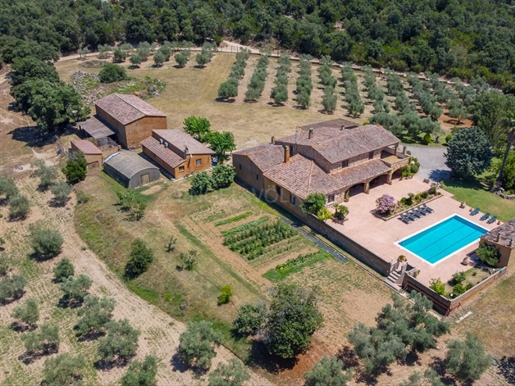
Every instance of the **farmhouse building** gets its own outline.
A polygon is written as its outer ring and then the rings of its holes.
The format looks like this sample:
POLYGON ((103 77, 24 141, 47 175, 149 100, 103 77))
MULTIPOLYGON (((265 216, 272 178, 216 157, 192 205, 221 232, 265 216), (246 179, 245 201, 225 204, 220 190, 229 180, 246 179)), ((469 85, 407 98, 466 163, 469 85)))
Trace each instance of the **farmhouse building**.
POLYGON ((211 157, 216 153, 186 133, 180 130, 153 130, 151 137, 147 138, 141 143, 143 152, 167 172, 171 174, 174 178, 180 178, 190 174, 204 170, 211 166, 211 157))
POLYGON ((502 224, 486 233, 481 237, 481 241, 489 245, 492 245, 498 248, 500 252, 500 260, 496 267, 500 268, 504 267, 513 268, 515 267, 515 218, 507 222, 502 224))
POLYGON ((114 179, 127 188, 136 188, 142 185, 158 180, 160 177, 160 173, 158 168, 134 152, 122 150, 106 158, 104 162, 104 171, 114 179))
POLYGON ((151 135, 153 129, 167 129, 167 120, 166 115, 146 102, 133 95, 116 94, 112 94, 99 100, 95 104, 95 115, 84 122, 79 123, 79 127, 89 135, 97 140, 109 137, 114 138, 126 149, 138 148, 143 140, 151 135))
POLYGON ((409 156, 399 150, 400 140, 381 126, 372 125, 360 126, 340 119, 299 127, 294 135, 278 139, 272 138, 271 143, 233 153, 233 162, 236 172, 237 178, 289 210, 296 212, 300 211, 299 205, 310 193, 322 193, 326 195, 328 203, 341 202, 345 196, 363 192, 368 193, 370 187, 380 183, 391 183, 394 174, 409 163, 409 156))
POLYGON ((72 140, 70 144, 70 152, 82 152, 88 164, 88 167, 100 167, 103 163, 103 157, 102 150, 100 149, 91 142, 87 140, 72 140))

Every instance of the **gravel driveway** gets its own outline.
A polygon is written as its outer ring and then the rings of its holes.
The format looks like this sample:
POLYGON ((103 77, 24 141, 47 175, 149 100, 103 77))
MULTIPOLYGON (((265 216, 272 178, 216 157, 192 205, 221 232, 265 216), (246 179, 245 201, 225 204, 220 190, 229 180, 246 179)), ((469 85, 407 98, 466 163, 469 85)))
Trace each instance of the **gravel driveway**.
POLYGON ((420 168, 417 176, 424 178, 430 178, 431 180, 438 181, 448 178, 450 175, 450 169, 445 164, 445 159, 444 154, 447 150, 445 146, 433 147, 414 145, 407 145, 408 150, 410 150, 412 155, 418 159, 420 163, 420 168))

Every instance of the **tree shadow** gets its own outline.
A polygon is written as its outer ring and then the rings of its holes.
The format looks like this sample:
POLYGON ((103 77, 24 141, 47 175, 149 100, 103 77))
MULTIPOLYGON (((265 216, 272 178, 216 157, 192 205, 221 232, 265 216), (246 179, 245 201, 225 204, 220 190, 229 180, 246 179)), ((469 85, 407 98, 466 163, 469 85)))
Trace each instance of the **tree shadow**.
POLYGON ((434 169, 430 171, 429 176, 430 179, 436 181, 441 181, 445 180, 446 185, 451 186, 446 182, 448 181, 452 181, 451 178, 451 170, 434 169))
POLYGON ((172 366, 172 371, 174 372, 178 372, 183 373, 189 370, 193 372, 195 378, 199 378, 206 374, 207 370, 202 369, 198 367, 189 365, 183 362, 180 357, 178 353, 175 353, 172 357, 170 361, 170 365, 172 366))
POLYGON ((65 295, 63 295, 59 300, 57 306, 60 308, 64 308, 75 309, 81 307, 83 303, 83 300, 79 300, 70 298, 65 295))
POLYGON ((21 333, 34 331, 38 326, 37 324, 29 324, 21 323, 17 321, 15 321, 11 323, 10 327, 13 331, 21 333))
POLYGON ((105 336, 107 334, 103 331, 96 331, 94 332, 90 332, 79 337, 77 339, 78 342, 89 342, 94 341, 100 338, 105 336))
POLYGON ((497 365, 500 376, 501 374, 507 382, 512 385, 515 385, 515 356, 509 357, 503 356, 497 365))
POLYGON ((128 364, 130 359, 136 355, 133 355, 129 357, 119 358, 119 357, 112 361, 107 361, 100 359, 93 363, 94 367, 99 371, 107 371, 111 370, 115 368, 120 368, 124 367, 128 364))
POLYGON ((216 103, 217 102, 226 103, 234 103, 235 101, 235 99, 233 98, 227 98, 217 97, 219 98, 215 98, 216 103))
MULTIPOLYGON (((445 361, 444 359, 436 356, 431 356, 432 361, 429 365, 429 367, 436 371, 436 372, 439 377, 439 379, 443 384, 448 385, 456 385, 456 381, 450 376, 446 374, 446 370, 445 361)), ((470 383, 464 382, 463 381, 462 385, 465 386, 471 385, 470 383)))
POLYGON ((43 349, 42 350, 34 351, 28 351, 22 354, 17 358, 26 365, 28 365, 47 355, 54 354, 58 352, 58 345, 52 344, 48 345, 45 345, 43 349))
POLYGON ((250 366, 257 367, 264 369, 268 372, 273 374, 277 374, 281 372, 286 370, 290 370, 294 368, 298 361, 297 357, 289 359, 285 359, 277 356, 271 355, 268 351, 264 343, 260 340, 255 340, 252 345, 250 350, 249 355, 245 363, 250 366))
POLYGON ((73 127, 69 128, 65 128, 61 130, 54 132, 48 132, 43 130, 37 126, 27 126, 23 127, 19 127, 12 130, 7 133, 12 135, 12 139, 20 142, 24 142, 30 147, 41 147, 52 144, 56 143, 59 138, 57 134, 62 135, 73 134, 77 134, 78 131, 73 127))

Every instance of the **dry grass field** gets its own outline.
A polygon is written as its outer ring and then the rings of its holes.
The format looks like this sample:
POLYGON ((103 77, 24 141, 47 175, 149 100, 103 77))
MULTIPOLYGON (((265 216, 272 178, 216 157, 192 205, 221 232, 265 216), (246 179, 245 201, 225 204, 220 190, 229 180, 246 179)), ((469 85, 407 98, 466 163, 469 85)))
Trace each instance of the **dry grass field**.
MULTIPOLYGON (((316 249, 310 241, 298 236, 295 248, 278 254, 266 254, 250 262, 224 245, 221 232, 265 216, 273 220, 279 213, 237 185, 199 198, 188 195, 189 181, 172 182, 164 179, 136 192, 148 205, 144 218, 138 222, 128 221, 117 205, 116 192, 125 189, 98 170, 89 172, 88 178, 76 187, 91 198, 86 204, 76 205, 74 199, 64 208, 51 208, 48 204, 49 194, 36 191, 36 181, 26 176, 18 180, 21 188, 31 199, 33 206, 29 219, 23 222, 7 222, 6 207, 1 207, 0 232, 7 241, 6 247, 15 271, 30 279, 25 297, 35 296, 41 304, 42 320, 57 323, 61 329, 61 352, 82 353, 87 359, 86 385, 114 385, 126 369, 96 371, 92 365, 96 354, 96 342, 79 343, 70 330, 77 319, 75 311, 56 307, 61 292, 51 281, 53 267, 59 258, 69 257, 79 272, 91 276, 94 282, 91 293, 116 297, 115 319, 128 318, 133 325, 142 331, 137 358, 151 352, 160 359, 158 385, 205 384, 205 378, 195 379, 190 371, 175 371, 170 363, 186 320, 210 319, 224 337, 224 345, 243 359, 250 346, 249 342, 235 339, 230 332, 230 324, 242 303, 266 301, 268 288, 272 285, 262 274, 289 259, 316 249), (28 257, 27 225, 40 218, 62 232, 66 240, 61 255, 53 261, 38 263, 28 257), (132 281, 123 281, 122 276, 131 241, 137 237, 143 238, 156 252, 156 260, 149 271, 132 281), (191 249, 198 251, 196 268, 192 271, 178 270, 182 262, 178 255, 191 249), (231 285, 234 293, 231 303, 218 307, 217 297, 223 285, 231 285), (248 212, 253 213, 244 219, 218 226, 214 223, 248 212), (175 252, 167 253, 165 248, 170 235, 178 239, 175 252)), ((159 95, 148 101, 168 114, 169 127, 181 127, 183 119, 189 115, 206 116, 215 130, 229 130, 235 134, 238 149, 269 141, 270 136, 290 135, 297 126, 331 117, 321 114, 315 102, 308 110, 297 110, 292 101, 281 107, 270 106, 268 98, 250 104, 237 100, 232 104, 215 101, 218 86, 228 74, 235 55, 217 53, 212 62, 202 71, 189 63, 186 69, 177 69, 168 64, 157 70, 146 64, 140 69, 128 72, 135 77, 148 76, 166 81, 168 87, 159 95)), ((375 314, 390 301, 391 292, 383 283, 351 263, 345 264, 329 259, 316 263, 288 276, 284 281, 318 287, 321 309, 325 319, 324 327, 316 333, 310 350, 301 356, 294 367, 274 374, 255 368, 251 385, 300 385, 304 373, 324 355, 336 354, 347 345, 346 335, 357 321, 373 326, 375 314)), ((471 307, 473 314, 458 325, 454 324, 453 337, 462 337, 466 331, 472 331, 480 337, 494 356, 515 355, 513 335, 515 299, 512 295, 515 280, 512 276, 482 296, 471 307)), ((36 157, 56 161, 56 144, 39 141, 31 122, 19 113, 9 111, 8 85, 4 82, 0 87, 0 167, 4 172, 23 174, 14 170, 14 165, 24 165, 25 171, 36 157)), ((12 310, 21 300, 0 308, 0 385, 36 385, 41 383, 43 358, 27 366, 17 359, 23 350, 20 334, 10 329, 12 310)), ((442 337, 437 348, 408 366, 394 365, 389 373, 377 379, 378 385, 397 385, 413 371, 426 368, 433 360, 443 357, 446 337, 442 337)), ((82 69, 78 60, 66 60, 56 64, 61 75, 67 81, 77 69, 94 72, 99 69, 82 69)), ((492 367, 477 385, 506 385, 492 367)), ((215 361, 226 360, 234 354, 222 346, 215 361)), ((256 61, 255 56, 249 60, 245 78, 249 79, 256 61)), ((245 80, 240 84, 240 96, 246 92, 245 80)), ((345 117, 342 106, 333 117, 345 117)), ((71 137, 66 135, 62 140, 65 147, 71 137)), ((269 82, 276 75, 270 68, 269 82)))
MULTIPOLYGON (((357 72, 361 97, 366 104, 365 113, 358 118, 349 117, 342 94, 343 90, 339 68, 333 68, 333 76, 339 79, 336 90, 338 97, 337 109, 332 115, 324 114, 322 103, 323 88, 319 81, 316 64, 312 66, 313 88, 310 107, 306 110, 298 108, 294 92, 298 73, 298 63, 292 60, 292 71, 289 75, 288 100, 283 106, 275 106, 270 96, 278 64, 276 59, 271 58, 265 88, 261 97, 257 102, 247 103, 243 101, 247 86, 258 61, 259 55, 252 55, 248 60, 244 78, 240 82, 237 96, 233 102, 221 102, 216 100, 218 88, 227 78, 236 55, 220 52, 215 54, 211 62, 203 69, 196 68, 193 55, 185 68, 175 68, 175 63, 173 58, 162 67, 155 69, 151 58, 136 69, 127 69, 128 76, 157 78, 166 82, 167 88, 158 96, 152 97, 152 104, 167 114, 169 128, 180 128, 185 118, 191 115, 207 117, 210 121, 214 130, 234 132, 237 149, 247 148, 270 141, 271 134, 277 137, 294 134, 296 127, 310 123, 337 118, 343 118, 360 123, 368 121, 372 115, 373 105, 365 97, 362 74, 357 72)), ((72 75, 76 70, 99 73, 99 68, 86 68, 81 66, 82 60, 61 60, 56 66, 61 77, 66 81, 70 81, 72 75)), ((447 116, 442 115, 439 122, 447 133, 454 124, 447 116)), ((378 75, 377 82, 384 88, 386 81, 378 75)), ((129 64, 127 60, 123 65, 128 68, 129 64)), ((388 96, 390 103, 394 100, 388 96)))

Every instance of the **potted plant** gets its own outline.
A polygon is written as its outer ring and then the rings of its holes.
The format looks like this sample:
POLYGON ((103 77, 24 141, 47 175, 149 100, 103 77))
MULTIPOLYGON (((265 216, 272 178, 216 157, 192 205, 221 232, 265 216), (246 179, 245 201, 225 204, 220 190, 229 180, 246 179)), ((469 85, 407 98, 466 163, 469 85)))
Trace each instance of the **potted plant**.
POLYGON ((337 222, 343 223, 346 219, 349 213, 349 209, 345 205, 335 204, 334 207, 335 211, 333 215, 333 219, 337 222))

